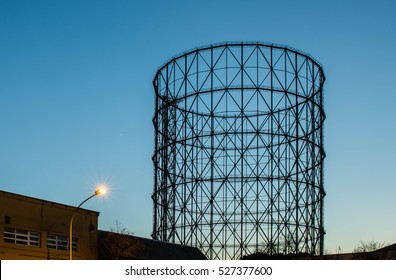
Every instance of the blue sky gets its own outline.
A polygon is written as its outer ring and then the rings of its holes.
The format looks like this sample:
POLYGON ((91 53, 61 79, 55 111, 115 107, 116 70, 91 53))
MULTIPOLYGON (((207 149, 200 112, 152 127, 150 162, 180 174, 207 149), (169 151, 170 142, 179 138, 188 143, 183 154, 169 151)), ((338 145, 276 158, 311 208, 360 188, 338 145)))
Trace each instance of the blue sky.
POLYGON ((34 1, 0 1, 0 189, 75 206, 92 193, 97 183, 106 182, 111 186, 110 196, 89 201, 84 207, 100 212, 100 228, 107 230, 118 221, 138 235, 148 237, 152 229, 152 210, 153 168, 151 157, 153 153, 154 131, 151 120, 154 112, 154 94, 152 83, 157 68, 173 56, 195 47, 226 41, 262 41, 288 45, 308 53, 322 64, 326 77, 324 98, 326 115, 324 141, 327 156, 325 160, 325 187, 327 194, 325 201, 325 248, 334 252, 339 247, 346 253, 358 245, 359 240, 395 243, 396 224, 394 220, 396 190, 394 176, 396 172, 396 119, 394 113, 396 98, 394 82, 396 78, 396 16, 396 2, 390 0, 368 1, 122 1, 34 1))

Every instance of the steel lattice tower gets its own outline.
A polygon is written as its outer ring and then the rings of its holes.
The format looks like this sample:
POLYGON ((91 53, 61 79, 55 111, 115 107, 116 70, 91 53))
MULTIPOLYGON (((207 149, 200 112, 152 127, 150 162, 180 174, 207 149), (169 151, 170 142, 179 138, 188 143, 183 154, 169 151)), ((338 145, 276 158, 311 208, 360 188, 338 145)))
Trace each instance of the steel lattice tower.
POLYGON ((310 56, 289 47, 263 43, 238 42, 212 45, 192 50, 171 59, 158 70, 153 83, 155 91, 155 114, 153 120, 155 129, 154 174, 154 207, 153 238, 165 241, 199 247, 209 259, 235 259, 258 251, 270 254, 292 254, 299 253, 322 254, 324 234, 323 221, 323 199, 325 195, 323 184, 323 162, 324 156, 322 127, 325 117, 323 106, 323 84, 325 79, 321 66, 310 56))

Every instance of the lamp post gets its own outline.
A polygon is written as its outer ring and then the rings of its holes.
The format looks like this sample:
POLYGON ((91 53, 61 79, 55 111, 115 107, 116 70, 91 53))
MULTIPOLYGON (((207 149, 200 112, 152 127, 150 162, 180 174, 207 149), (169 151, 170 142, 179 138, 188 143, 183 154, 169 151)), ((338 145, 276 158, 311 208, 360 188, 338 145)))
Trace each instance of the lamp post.
POLYGON ((107 191, 106 190, 104 187, 100 187, 90 196, 78 205, 73 214, 70 221, 69 240, 69 248, 70 260, 72 260, 72 254, 73 250, 72 243, 73 227, 73 223, 74 217, 80 207, 87 201, 95 196, 103 194, 107 191))

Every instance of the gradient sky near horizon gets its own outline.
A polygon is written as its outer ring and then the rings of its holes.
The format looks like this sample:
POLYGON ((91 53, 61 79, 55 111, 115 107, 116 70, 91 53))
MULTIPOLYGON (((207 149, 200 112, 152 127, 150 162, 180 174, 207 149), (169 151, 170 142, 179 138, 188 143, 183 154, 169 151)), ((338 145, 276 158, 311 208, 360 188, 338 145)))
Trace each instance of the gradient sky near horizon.
POLYGON ((346 253, 359 245, 359 240, 396 243, 395 203, 396 191, 396 119, 395 115, 396 99, 396 2, 391 0, 365 1, 250 1, 208 1, 158 1, 94 0, 42 1, 0 0, 0 189, 7 191, 76 206, 92 193, 96 184, 104 182, 110 185, 109 197, 92 199, 83 206, 100 212, 100 229, 109 230, 117 221, 140 236, 149 237, 152 230, 153 151, 154 137, 152 118, 154 111, 154 93, 152 82, 157 69, 171 57, 195 47, 226 41, 261 41, 287 45, 308 53, 322 64, 326 77, 324 96, 326 118, 324 130, 324 143, 327 156, 325 160, 325 248, 333 253, 339 249, 346 253))

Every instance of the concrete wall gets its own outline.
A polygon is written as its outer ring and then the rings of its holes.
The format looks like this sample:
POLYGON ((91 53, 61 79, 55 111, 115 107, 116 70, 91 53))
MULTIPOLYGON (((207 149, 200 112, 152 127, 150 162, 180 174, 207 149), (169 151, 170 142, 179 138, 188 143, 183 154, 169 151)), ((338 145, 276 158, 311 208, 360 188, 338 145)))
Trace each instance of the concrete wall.
MULTIPOLYGON (((69 231, 70 219, 77 208, 57 203, 34 198, 2 191, 0 191, 0 259, 69 259, 69 251, 63 246, 57 246, 65 243, 60 241, 63 237, 69 238, 69 231), (50 248, 52 243, 48 243, 48 236, 57 236, 56 248, 50 248), (13 238, 9 232, 15 230, 17 234, 13 238), (26 238, 34 243, 27 244, 26 238), (39 234, 38 243, 36 243, 37 238, 35 237, 39 234)), ((81 209, 78 209, 74 218, 73 227, 73 239, 77 236, 77 251, 73 251, 73 259, 97 259, 97 244, 98 212, 81 209)))

